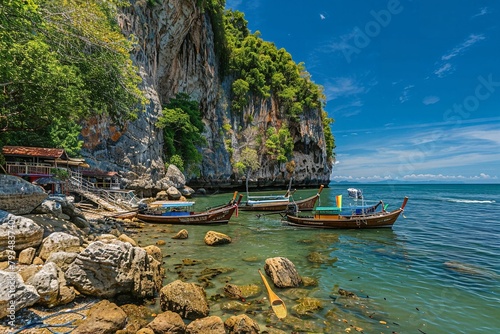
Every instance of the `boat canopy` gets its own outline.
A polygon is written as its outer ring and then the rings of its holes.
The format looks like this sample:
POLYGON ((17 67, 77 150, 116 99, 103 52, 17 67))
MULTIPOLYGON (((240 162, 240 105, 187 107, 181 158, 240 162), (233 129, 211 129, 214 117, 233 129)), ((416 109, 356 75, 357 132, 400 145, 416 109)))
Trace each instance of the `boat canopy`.
POLYGON ((156 201, 149 204, 149 207, 155 207, 170 208, 189 207, 193 206, 196 202, 178 201, 156 201))

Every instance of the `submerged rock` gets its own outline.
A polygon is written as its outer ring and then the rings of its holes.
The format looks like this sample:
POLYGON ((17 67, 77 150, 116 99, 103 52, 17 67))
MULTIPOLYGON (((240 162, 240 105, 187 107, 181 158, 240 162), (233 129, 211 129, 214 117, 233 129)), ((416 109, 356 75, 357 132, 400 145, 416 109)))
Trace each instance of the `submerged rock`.
POLYGON ((322 302, 318 299, 308 297, 304 297, 304 298, 299 299, 297 304, 292 307, 293 312, 299 316, 310 315, 322 309, 323 307, 322 302))
POLYGON ((298 287, 303 284, 302 278, 299 275, 296 269, 294 264, 288 259, 283 257, 275 257, 266 259, 264 269, 267 274, 272 280, 275 286, 282 288, 291 287, 298 287))
POLYGON ((224 323, 224 325, 229 334, 236 334, 240 333, 253 334, 257 334, 260 332, 260 328, 258 324, 252 319, 243 313, 242 315, 233 316, 228 318, 224 323))
POLYGON ((179 231, 176 235, 171 238, 173 239, 187 239, 188 237, 188 231, 185 229, 183 229, 179 231))
POLYGON ((222 233, 213 231, 208 231, 205 236, 204 240, 205 244, 210 245, 208 246, 213 246, 231 243, 232 239, 228 236, 222 233))

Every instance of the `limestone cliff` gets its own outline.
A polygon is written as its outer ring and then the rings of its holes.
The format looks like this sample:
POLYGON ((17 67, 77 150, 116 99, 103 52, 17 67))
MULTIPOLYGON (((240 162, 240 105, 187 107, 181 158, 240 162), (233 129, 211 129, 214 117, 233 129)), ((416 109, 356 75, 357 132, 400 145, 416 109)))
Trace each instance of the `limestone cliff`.
MULTIPOLYGON (((82 133, 86 144, 82 152, 92 166, 105 170, 122 171, 130 188, 160 190, 170 184, 164 176, 165 169, 162 154, 163 140, 161 130, 155 127, 162 105, 179 92, 187 93, 193 100, 199 101, 205 127, 206 147, 202 148, 203 159, 198 176, 188 175, 188 185, 205 187, 232 186, 239 184, 231 166, 231 156, 226 146, 228 141, 237 147, 244 136, 248 142, 256 139, 254 131, 261 131, 270 126, 279 128, 285 120, 284 114, 273 97, 265 100, 254 98, 246 109, 236 116, 231 113, 229 100, 231 77, 220 77, 209 16, 201 11, 196 0, 166 0, 156 6, 145 0, 137 1, 131 0, 131 7, 125 9, 119 17, 119 23, 125 35, 134 35, 138 42, 132 56, 133 61, 138 65, 143 82, 143 88, 149 101, 145 111, 140 114, 138 119, 121 128, 108 123, 106 119, 94 119, 87 122, 82 133), (230 124, 232 131, 222 131, 223 124, 230 124)), ((331 170, 331 164, 327 161, 323 129, 318 110, 309 110, 302 114, 299 122, 288 123, 295 141, 293 161, 297 164, 294 179, 298 185, 308 185, 327 184, 331 170)), ((262 156, 260 170, 250 176, 255 179, 260 179, 262 184, 284 184, 289 176, 285 171, 284 165, 279 165, 262 156)), ((239 154, 238 149, 232 152, 233 158, 239 154)))

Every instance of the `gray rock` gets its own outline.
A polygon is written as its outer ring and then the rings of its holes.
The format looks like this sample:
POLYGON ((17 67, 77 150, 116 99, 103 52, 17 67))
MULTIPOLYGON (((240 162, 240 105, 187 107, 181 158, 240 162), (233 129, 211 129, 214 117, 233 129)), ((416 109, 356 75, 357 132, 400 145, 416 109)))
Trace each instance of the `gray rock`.
POLYGON ((68 287, 63 273, 54 262, 49 262, 44 265, 40 271, 39 271, 26 282, 35 287, 40 297, 39 303, 50 308, 59 305, 65 304, 73 301, 76 295, 74 290, 72 287, 68 287))
POLYGON ((93 242, 82 252, 78 256, 65 273, 67 280, 80 292, 84 294, 106 298, 112 297, 118 294, 130 294, 138 298, 153 297, 161 287, 161 263, 152 257, 143 249, 121 241, 115 240, 108 243, 100 241, 93 242))
POLYGON ((184 187, 186 183, 186 179, 184 175, 178 168, 178 167, 172 164, 169 164, 165 176, 170 182, 172 182, 174 187, 177 188, 182 188, 184 187))
POLYGON ((0 270, 0 319, 1 319, 7 316, 13 316, 15 320, 15 312, 23 308, 31 306, 37 302, 40 298, 36 290, 33 286, 25 284, 20 274, 17 273, 0 270))
POLYGON ((41 204, 48 196, 45 192, 42 187, 33 184, 21 178, 16 176, 0 174, 0 210, 7 211, 15 215, 21 215, 30 213, 35 208, 41 204))
POLYGON ((75 260, 78 255, 78 253, 74 252, 70 252, 59 251, 55 252, 52 252, 49 256, 46 261, 46 263, 51 262, 55 263, 60 269, 64 272, 68 269, 71 263, 75 260))
POLYGON ((9 245, 9 241, 10 239, 14 250, 22 250, 29 247, 37 247, 41 244, 44 230, 32 220, 28 218, 11 214, 4 211, 0 210, 0 249, 7 249, 9 245))
POLYGON ((77 253, 80 251, 80 247, 81 243, 79 238, 64 232, 54 232, 47 237, 43 240, 42 245, 40 249, 39 257, 45 260, 49 257, 51 253, 62 251, 67 252, 72 252, 77 253))
POLYGON ((166 192, 169 200, 179 200, 182 196, 182 195, 179 190, 175 187, 172 186, 168 188, 166 192))

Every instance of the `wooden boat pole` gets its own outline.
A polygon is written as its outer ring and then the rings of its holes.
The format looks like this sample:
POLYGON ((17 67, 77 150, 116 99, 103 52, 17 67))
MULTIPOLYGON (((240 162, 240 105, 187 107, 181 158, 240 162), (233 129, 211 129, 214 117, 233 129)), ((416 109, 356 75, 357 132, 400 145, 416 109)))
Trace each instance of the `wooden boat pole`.
POLYGON ((268 283, 266 279, 260 270, 259 268, 258 271, 261 277, 266 288, 271 306, 273 310, 273 311, 279 319, 284 319, 287 315, 287 310, 284 302, 273 292, 268 283))
POLYGON ((401 210, 405 210, 404 209, 408 201, 408 197, 406 195, 405 197, 401 207, 400 208, 401 210))

